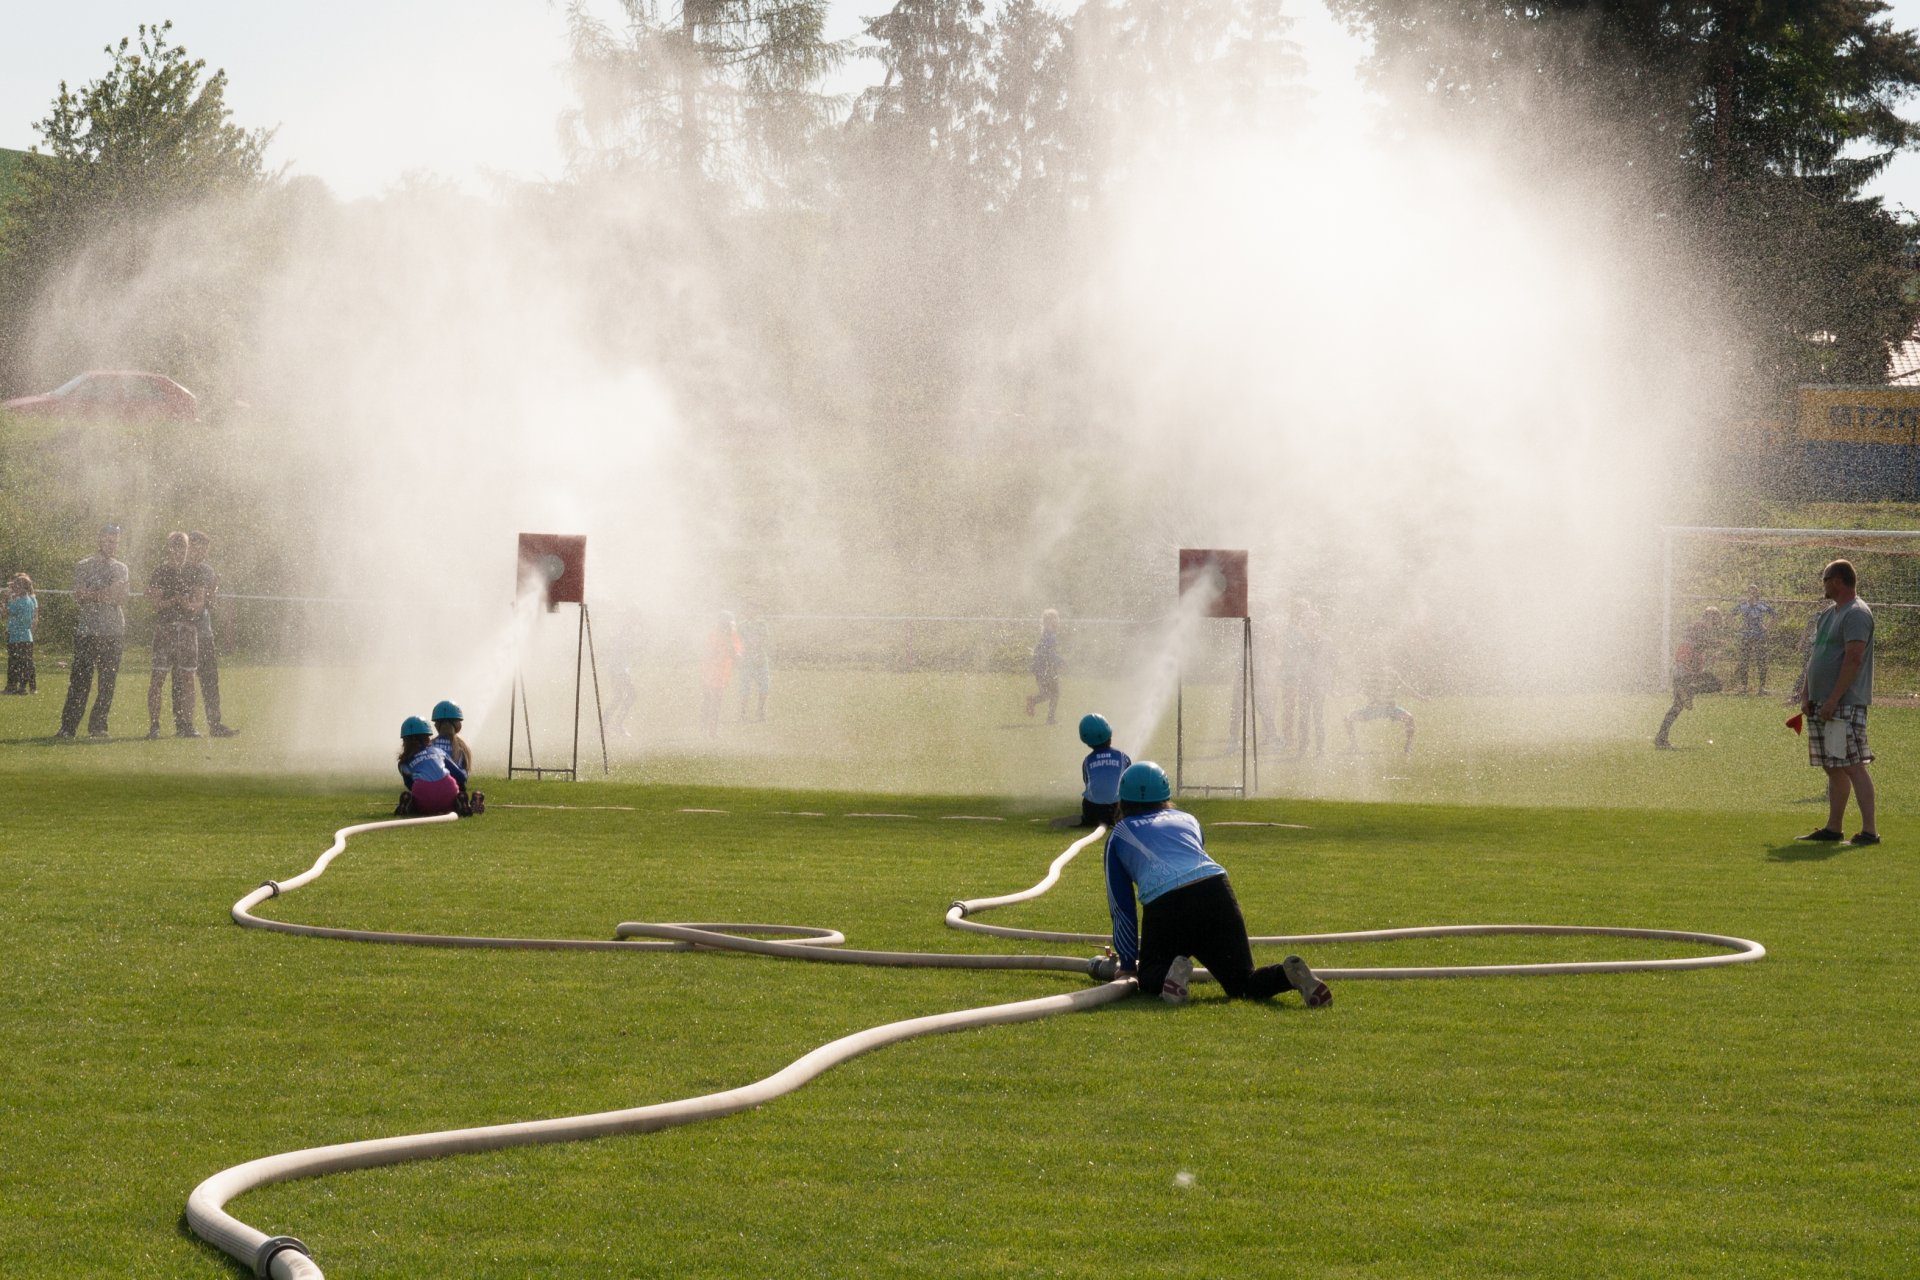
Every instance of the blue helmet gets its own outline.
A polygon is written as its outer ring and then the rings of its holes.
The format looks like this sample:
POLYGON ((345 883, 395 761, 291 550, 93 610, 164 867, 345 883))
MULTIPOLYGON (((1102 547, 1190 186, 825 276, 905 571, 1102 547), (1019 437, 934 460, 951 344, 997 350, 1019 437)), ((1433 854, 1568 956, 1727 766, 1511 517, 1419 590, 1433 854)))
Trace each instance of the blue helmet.
POLYGON ((417 716, 409 716, 403 722, 400 732, 402 737, 417 736, 432 736, 434 732, 433 727, 425 720, 417 716))
POLYGON ((434 721, 451 720, 464 720, 464 716, 459 706, 449 700, 442 700, 434 706, 431 716, 434 721))
POLYGON ((1122 801, 1151 803, 1169 800, 1171 796, 1170 782, 1164 769, 1156 763, 1149 761, 1142 761, 1130 765, 1123 773, 1120 780, 1119 797, 1122 801))
POLYGON ((1079 723, 1079 735, 1082 742, 1089 747, 1099 747, 1109 744, 1113 737, 1111 726, 1104 716, 1096 713, 1090 713, 1082 717, 1079 723))

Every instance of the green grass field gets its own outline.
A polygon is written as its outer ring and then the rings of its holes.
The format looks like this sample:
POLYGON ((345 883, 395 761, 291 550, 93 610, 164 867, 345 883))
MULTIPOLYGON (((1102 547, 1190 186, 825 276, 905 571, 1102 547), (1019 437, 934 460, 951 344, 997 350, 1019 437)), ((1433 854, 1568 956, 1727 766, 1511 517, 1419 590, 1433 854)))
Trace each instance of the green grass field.
MULTIPOLYGON (((1692 973, 1340 984, 1332 1010, 1227 1004, 1212 989, 1179 1011, 1143 1000, 1072 1017, 922 1040, 864 1057, 760 1111, 666 1133, 431 1162, 264 1189, 230 1206, 246 1222, 306 1240, 330 1276, 1601 1276, 1908 1277, 1920 1270, 1920 1172, 1910 1046, 1920 1012, 1919 867, 1904 829, 1920 716, 1901 706, 1875 713, 1885 845, 1870 850, 1791 843, 1820 820, 1817 780, 1771 702, 1704 697, 1664 755, 1646 746, 1661 705, 1649 697, 1558 703, 1421 703, 1421 753, 1403 762, 1378 724, 1357 755, 1272 763, 1266 798, 1193 803, 1203 819, 1303 823, 1208 830, 1257 932, 1298 932, 1445 923, 1532 922, 1668 927, 1756 937, 1771 953, 1760 963, 1692 973)), ((724 955, 473 953, 305 940, 235 928, 226 910, 260 881, 304 871, 340 825, 383 816, 392 791, 382 738, 357 772, 290 773, 265 713, 286 673, 235 669, 228 684, 248 735, 230 742, 46 744, 58 692, 0 701, 0 775, 9 801, 0 882, 10 917, 4 940, 0 1276, 245 1275, 185 1232, 181 1211, 192 1186, 228 1164, 305 1145, 641 1105, 759 1079, 823 1041, 886 1020, 1074 989, 1070 976, 873 970, 724 955)), ((595 784, 492 783, 495 810, 477 822, 362 837, 320 881, 261 912, 313 923, 450 932, 608 937, 619 920, 766 919, 840 927, 856 947, 993 951, 1008 945, 942 928, 947 903, 1029 886, 1069 838, 1036 819, 1070 809, 1071 730, 1006 729, 996 714, 922 754, 891 721, 844 748, 877 782, 856 792, 701 786, 697 779, 807 781, 804 752, 672 743, 595 784), (1009 755, 1038 782, 1004 787, 1009 755), (949 785, 977 761, 990 786, 949 785)), ((1308 958, 1336 966, 1685 954, 1685 949, 1570 937, 1319 947, 1308 958)), ((1045 899, 995 914, 996 922, 1097 931, 1106 923, 1096 860, 1084 856, 1045 899)), ((878 693, 789 681, 781 708, 907 704, 903 721, 987 696, 878 681, 878 693)), ((144 679, 122 685, 131 729, 144 679)))

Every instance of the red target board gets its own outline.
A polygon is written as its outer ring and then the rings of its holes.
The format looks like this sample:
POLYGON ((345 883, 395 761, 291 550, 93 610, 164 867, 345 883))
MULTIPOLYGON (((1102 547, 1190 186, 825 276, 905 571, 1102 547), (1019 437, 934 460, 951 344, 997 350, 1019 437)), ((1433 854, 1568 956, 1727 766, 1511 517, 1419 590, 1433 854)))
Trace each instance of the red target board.
POLYGON ((1204 616, 1220 618, 1248 618, 1248 552, 1244 550, 1196 549, 1181 548, 1179 552, 1179 591, 1183 601, 1191 592, 1203 591, 1209 596, 1204 616))
POLYGON ((518 542, 518 588, 522 594, 543 588, 543 598, 550 609, 561 603, 584 603, 585 536, 521 533, 518 542))

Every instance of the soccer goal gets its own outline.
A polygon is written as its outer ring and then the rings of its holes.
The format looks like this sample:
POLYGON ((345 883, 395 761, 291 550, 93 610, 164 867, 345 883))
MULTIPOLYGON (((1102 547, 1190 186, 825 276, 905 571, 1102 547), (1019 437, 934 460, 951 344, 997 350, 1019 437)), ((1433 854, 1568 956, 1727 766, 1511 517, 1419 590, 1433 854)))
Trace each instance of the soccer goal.
MULTIPOLYGON (((1657 670, 1664 673, 1671 662, 1678 628, 1710 605, 1728 614, 1756 588, 1759 601, 1773 610, 1762 614, 1765 638, 1759 654, 1742 654, 1742 673, 1750 655, 1761 660, 1761 685, 1768 662, 1784 673, 1777 686, 1784 692, 1800 672, 1811 622, 1823 602, 1818 571, 1832 559, 1845 558, 1855 565, 1861 597, 1875 610, 1877 667, 1890 663, 1909 673, 1920 659, 1920 530, 1851 530, 1669 526, 1663 528, 1663 609, 1657 670)), ((1737 645, 1740 618, 1728 617, 1727 637, 1737 645)))

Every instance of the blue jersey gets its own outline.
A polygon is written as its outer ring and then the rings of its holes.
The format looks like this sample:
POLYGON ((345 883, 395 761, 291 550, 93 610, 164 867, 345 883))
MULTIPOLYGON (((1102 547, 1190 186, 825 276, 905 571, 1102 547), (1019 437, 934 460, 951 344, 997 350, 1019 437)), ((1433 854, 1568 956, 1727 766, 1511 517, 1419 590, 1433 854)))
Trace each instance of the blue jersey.
POLYGON ((1110 913, 1113 925, 1113 946, 1122 969, 1134 969, 1138 959, 1139 937, 1135 895, 1143 906, 1175 889, 1227 872, 1204 851, 1200 823, 1191 814, 1172 808, 1152 810, 1119 821, 1106 845, 1105 867, 1110 913))
POLYGON ((1083 797, 1088 803, 1098 806, 1111 806, 1118 801, 1120 776, 1132 762, 1129 756, 1108 745, 1092 750, 1083 762, 1082 769, 1084 787, 1083 797))
POLYGON ((1733 606, 1733 612, 1741 621, 1741 637, 1746 638, 1760 638, 1764 636, 1766 623, 1776 612, 1775 607, 1763 601, 1747 602, 1743 601, 1733 606))
POLYGON ((30 595, 9 597, 7 604, 7 643, 28 643, 33 641, 33 627, 37 612, 37 599, 30 595))
POLYGON ((435 743, 430 743, 400 764, 401 775, 408 785, 420 781, 432 782, 451 775, 463 789, 467 781, 466 771, 450 759, 446 752, 435 743))

